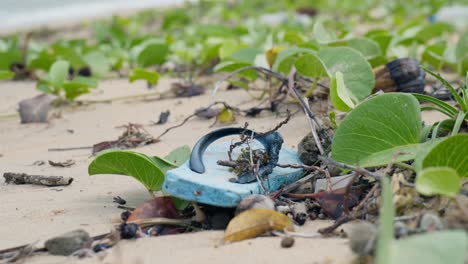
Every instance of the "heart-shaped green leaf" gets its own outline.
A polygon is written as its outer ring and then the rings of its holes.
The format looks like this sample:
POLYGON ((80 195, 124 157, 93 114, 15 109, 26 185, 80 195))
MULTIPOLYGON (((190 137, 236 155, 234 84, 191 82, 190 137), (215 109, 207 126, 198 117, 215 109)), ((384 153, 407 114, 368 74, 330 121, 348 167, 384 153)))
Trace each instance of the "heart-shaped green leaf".
POLYGON ((349 91, 357 100, 361 101, 371 93, 375 83, 375 78, 371 66, 363 56, 357 51, 348 47, 330 47, 321 49, 318 53, 318 56, 327 68, 328 74, 330 76, 334 76, 336 72, 340 71, 343 75, 344 83, 349 91))
POLYGON ((352 111, 348 115, 340 124, 337 130, 332 143, 332 156, 335 160, 346 163, 366 167, 372 167, 386 164, 391 161, 403 161, 414 159, 417 152, 424 144, 419 144, 421 129, 421 121, 420 106, 418 102, 412 95, 400 93, 390 93, 376 96, 360 104, 352 111))
POLYGON ((145 69, 139 68, 135 68, 134 70, 133 68, 129 75, 129 82, 133 82, 137 80, 144 80, 153 85, 155 85, 158 81, 160 77, 159 73, 155 71, 150 71, 145 69))
POLYGON ((5 70, 0 70, 0 80, 5 80, 13 78, 15 74, 13 72, 5 70))
POLYGON ((468 245, 468 238, 465 231, 461 230, 449 230, 445 231, 431 232, 415 235, 399 240, 393 241, 392 249, 392 253, 389 259, 391 264, 410 264, 419 263, 430 264, 453 263, 464 263, 465 256, 468 245))
POLYGON ((104 174, 116 174, 129 176, 133 177, 143 184, 150 191, 159 191, 164 181, 164 173, 159 166, 155 163, 153 159, 143 154, 124 150, 109 150, 97 156, 91 164, 89 165, 88 170, 89 175, 104 174))
POLYGON ((354 108, 356 99, 352 97, 344 83, 343 77, 342 73, 338 71, 335 75, 331 80, 330 85, 330 98, 333 105, 336 109, 345 112, 347 112, 354 108))
POLYGON ((160 190, 165 178, 165 173, 170 169, 178 167, 188 160, 190 156, 190 148, 187 146, 183 146, 174 150, 163 158, 155 156, 151 157, 140 153, 124 150, 108 150, 98 155, 88 167, 88 171, 89 175, 104 174, 113 174, 124 175, 133 177, 143 184, 149 191, 156 191, 160 190))
POLYGON ((48 77, 51 84, 56 87, 62 87, 62 86, 66 79, 68 75, 68 72, 70 64, 66 61, 60 60, 54 63, 51 67, 49 71, 48 77))
POLYGON ((457 173, 453 168, 447 167, 432 167, 422 170, 417 176, 415 185, 418 192, 424 195, 434 195, 439 194, 451 197, 455 197, 460 189, 460 178, 457 173))
POLYGON ((422 163, 422 168, 435 167, 449 167, 455 169, 458 175, 464 178, 468 177, 468 134, 457 134, 459 135, 452 136, 444 140, 431 149, 431 150, 425 157, 422 163))
POLYGON ((324 64, 315 54, 309 53, 298 58, 295 63, 295 67, 299 73, 305 76, 310 77, 328 77, 328 74, 326 68, 324 64))

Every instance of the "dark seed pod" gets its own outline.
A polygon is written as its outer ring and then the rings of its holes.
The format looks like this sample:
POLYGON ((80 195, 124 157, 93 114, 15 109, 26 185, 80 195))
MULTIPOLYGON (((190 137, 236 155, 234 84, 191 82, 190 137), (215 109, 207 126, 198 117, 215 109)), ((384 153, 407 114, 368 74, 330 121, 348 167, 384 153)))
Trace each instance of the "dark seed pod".
POLYGON ((92 74, 91 68, 87 66, 83 67, 79 69, 77 74, 80 76, 86 77, 90 77, 92 74))
POLYGON ((390 62, 383 66, 374 69, 375 83, 374 92, 381 90, 385 92, 396 92, 419 93, 423 93, 425 85, 425 74, 424 70, 420 68, 419 61, 413 58, 402 58, 390 62))
POLYGON ((131 223, 130 224, 124 223, 125 224, 121 224, 118 228, 120 232, 120 235, 122 239, 133 239, 137 238, 139 228, 137 224, 131 223))
POLYGON ((298 145, 298 154, 301 161, 305 164, 310 166, 315 165, 318 161, 318 157, 320 153, 317 147, 316 146, 312 133, 308 133, 300 142, 298 145))

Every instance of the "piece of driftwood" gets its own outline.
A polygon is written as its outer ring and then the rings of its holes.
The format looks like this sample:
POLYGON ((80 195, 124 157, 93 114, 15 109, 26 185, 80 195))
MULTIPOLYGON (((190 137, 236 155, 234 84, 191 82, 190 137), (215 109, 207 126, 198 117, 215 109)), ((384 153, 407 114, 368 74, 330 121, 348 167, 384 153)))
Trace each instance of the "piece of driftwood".
POLYGON ((65 186, 70 184, 73 182, 73 178, 69 177, 59 176, 52 176, 34 175, 30 175, 23 173, 19 173, 5 172, 3 176, 4 176, 6 183, 23 184, 29 184, 49 186, 65 186))

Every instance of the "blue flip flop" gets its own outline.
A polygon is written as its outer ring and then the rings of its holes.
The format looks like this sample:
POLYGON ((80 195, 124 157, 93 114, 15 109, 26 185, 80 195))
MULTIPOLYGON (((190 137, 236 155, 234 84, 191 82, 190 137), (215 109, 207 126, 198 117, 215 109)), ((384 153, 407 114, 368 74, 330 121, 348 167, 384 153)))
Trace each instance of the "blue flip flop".
MULTIPOLYGON (((210 144, 220 138, 225 136, 244 133, 249 136, 256 135, 255 140, 249 144, 252 149, 264 147, 269 154, 273 153, 277 150, 277 157, 274 163, 289 164, 301 164, 296 151, 288 148, 281 148, 282 138, 277 131, 266 136, 262 136, 251 131, 241 128, 223 128, 214 131, 201 138, 194 147, 189 161, 177 168, 168 171, 166 177, 163 187, 163 191, 171 195, 185 200, 222 207, 236 207, 243 198, 250 195, 263 193, 259 182, 255 181, 248 183, 232 182, 238 177, 227 167, 221 166, 217 164, 218 160, 228 160, 228 152, 231 142, 226 141, 211 145, 210 144), (281 140, 279 147, 272 146, 271 142, 277 139, 281 140)), ((259 173, 265 177, 263 183, 264 189, 271 193, 277 191, 283 186, 287 185, 296 181, 302 177, 304 173, 302 169, 290 168, 281 168, 273 165, 269 168, 266 168, 259 173)), ((233 150, 233 157, 237 157, 241 153, 240 147, 233 150)))

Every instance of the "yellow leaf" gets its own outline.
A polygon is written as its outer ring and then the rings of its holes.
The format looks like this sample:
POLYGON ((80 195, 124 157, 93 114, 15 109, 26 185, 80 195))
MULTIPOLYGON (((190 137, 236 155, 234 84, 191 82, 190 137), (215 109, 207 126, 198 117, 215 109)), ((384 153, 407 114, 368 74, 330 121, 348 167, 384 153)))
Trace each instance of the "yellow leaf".
POLYGON ((218 114, 218 120, 222 123, 230 123, 234 121, 235 119, 235 117, 233 111, 229 109, 225 108, 218 114))
POLYGON ((284 230, 293 231, 294 227, 290 218, 282 213, 273 210, 256 208, 245 211, 238 215, 230 221, 225 231, 224 237, 224 241, 229 242, 234 242, 256 237, 268 231, 275 230, 284 230))
POLYGON ((283 48, 283 47, 278 46, 276 47, 271 48, 266 51, 266 58, 267 62, 271 69, 275 61, 278 54, 283 48))

